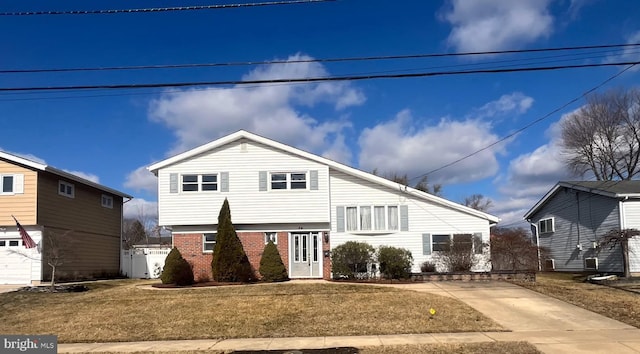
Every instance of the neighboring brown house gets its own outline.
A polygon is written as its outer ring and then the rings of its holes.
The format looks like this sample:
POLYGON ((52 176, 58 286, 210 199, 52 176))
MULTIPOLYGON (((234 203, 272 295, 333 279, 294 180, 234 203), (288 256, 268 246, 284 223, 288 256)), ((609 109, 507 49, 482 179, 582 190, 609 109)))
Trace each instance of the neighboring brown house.
POLYGON ((56 278, 83 279, 104 275, 114 275, 119 273, 123 209, 123 203, 131 199, 129 195, 44 164, 0 151, 0 284, 36 284, 51 278, 51 269, 46 259, 54 248, 47 237, 53 236, 62 242, 56 248, 63 252, 64 263, 58 269, 56 278), (16 218, 39 246, 35 248, 25 248, 12 215, 16 218))

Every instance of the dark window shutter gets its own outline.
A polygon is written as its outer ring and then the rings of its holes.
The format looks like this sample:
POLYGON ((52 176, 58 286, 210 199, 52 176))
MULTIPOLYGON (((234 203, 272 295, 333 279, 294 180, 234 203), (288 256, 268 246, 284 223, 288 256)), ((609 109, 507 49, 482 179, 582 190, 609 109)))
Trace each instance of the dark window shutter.
POLYGON ((408 211, 408 206, 406 205, 400 205, 400 231, 407 231, 409 230, 408 211))
POLYGON ((318 190, 318 171, 316 170, 311 170, 310 173, 310 190, 318 190))
POLYGON ((170 185, 169 192, 172 193, 178 193, 178 174, 176 173, 171 173, 170 176, 170 185))
POLYGON ((432 250, 431 243, 431 234, 427 233, 423 234, 422 235, 422 239, 423 255, 431 255, 432 250))
POLYGON ((259 171, 259 191, 267 191, 267 172, 265 171, 259 171))
POLYGON ((228 192, 229 190, 229 173, 227 172, 221 172, 220 175, 220 191, 223 192, 228 192))
POLYGON ((475 233, 473 234, 474 254, 482 254, 483 252, 483 246, 482 237, 482 233, 475 233))
POLYGON ((336 209, 336 216, 337 226, 336 231, 339 232, 344 232, 345 230, 345 210, 344 206, 338 206, 336 209))

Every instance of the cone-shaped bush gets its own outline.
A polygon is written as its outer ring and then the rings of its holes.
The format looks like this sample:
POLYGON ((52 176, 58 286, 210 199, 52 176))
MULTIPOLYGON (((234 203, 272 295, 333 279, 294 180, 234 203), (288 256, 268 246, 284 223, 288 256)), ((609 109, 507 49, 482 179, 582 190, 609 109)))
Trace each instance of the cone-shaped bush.
POLYGON ((249 282, 255 279, 254 273, 241 243, 231 221, 230 208, 227 198, 225 200, 219 214, 216 241, 211 264, 213 280, 220 282, 249 282))
POLYGON ((269 241, 264 250, 260 263, 259 271, 262 277, 262 280, 268 282, 279 282, 288 280, 288 274, 276 245, 271 241, 269 241))
POLYGON ((194 281, 193 273, 190 265, 181 255, 180 251, 174 247, 165 260, 165 264, 160 278, 163 284, 191 285, 194 281))

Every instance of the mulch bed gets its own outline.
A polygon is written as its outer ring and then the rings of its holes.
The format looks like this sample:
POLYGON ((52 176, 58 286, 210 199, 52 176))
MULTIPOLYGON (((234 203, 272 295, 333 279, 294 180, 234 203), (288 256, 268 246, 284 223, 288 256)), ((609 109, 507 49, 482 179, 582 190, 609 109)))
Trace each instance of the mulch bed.
POLYGON ((79 285, 56 285, 52 290, 51 286, 30 286, 21 288, 16 291, 21 292, 32 292, 47 293, 54 292, 59 293, 82 292, 88 291, 90 290, 87 286, 83 285, 79 285))

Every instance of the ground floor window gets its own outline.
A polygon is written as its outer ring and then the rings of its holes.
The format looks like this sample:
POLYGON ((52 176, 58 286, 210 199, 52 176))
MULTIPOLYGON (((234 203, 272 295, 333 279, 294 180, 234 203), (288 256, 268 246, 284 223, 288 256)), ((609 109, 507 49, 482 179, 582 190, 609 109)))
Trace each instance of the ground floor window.
POLYGON ((213 252, 215 246, 217 233, 204 233, 203 236, 203 252, 213 252))
POLYGON ((277 233, 275 232, 265 232, 264 235, 264 243, 266 244, 270 241, 274 243, 275 244, 277 244, 277 233))

